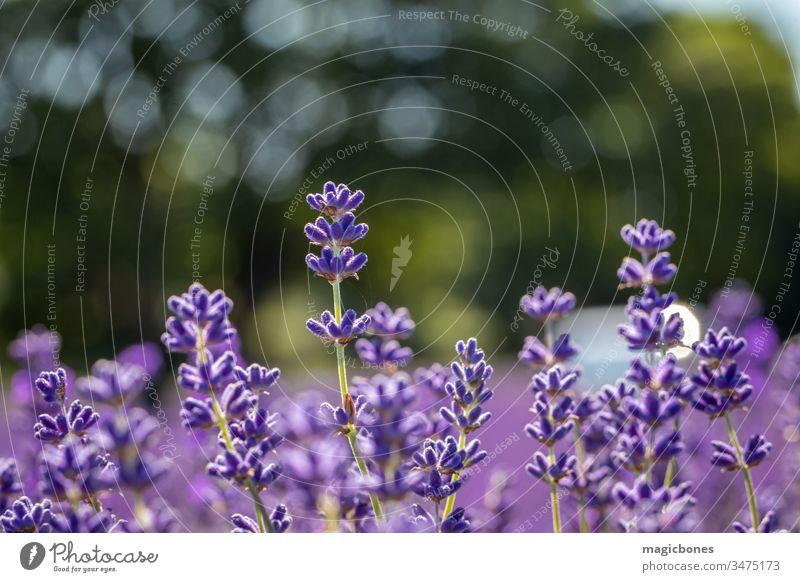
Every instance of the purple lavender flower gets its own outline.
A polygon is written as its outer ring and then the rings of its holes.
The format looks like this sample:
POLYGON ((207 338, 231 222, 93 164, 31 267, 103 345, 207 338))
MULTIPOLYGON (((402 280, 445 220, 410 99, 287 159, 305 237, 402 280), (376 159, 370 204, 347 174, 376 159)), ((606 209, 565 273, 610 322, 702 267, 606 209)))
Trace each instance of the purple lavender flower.
POLYGON ((101 359, 94 363, 90 376, 76 380, 75 386, 78 391, 84 394, 94 402, 112 405, 120 405, 141 393, 147 382, 144 370, 136 365, 101 359))
POLYGON ((231 523, 235 526, 231 533, 259 533, 259 528, 255 520, 248 516, 238 513, 231 515, 231 523))
POLYGON ((275 385, 280 377, 280 370, 277 368, 270 369, 258 364, 252 364, 246 368, 236 366, 234 370, 234 375, 237 380, 244 383, 249 390, 256 392, 261 390, 265 390, 275 385))
POLYGON ((656 393, 652 391, 645 391, 640 401, 630 401, 628 404, 628 413, 633 417, 645 424, 655 427, 660 425, 674 418, 680 413, 682 408, 680 402, 674 398, 662 398, 656 393))
POLYGON ((626 257, 618 270, 617 274, 620 279, 622 287, 639 287, 665 284, 672 280, 677 271, 677 267, 670 262, 671 258, 669 253, 658 253, 650 262, 643 263, 631 257, 626 257))
POLYGON ((4 513, 9 506, 11 499, 22 492, 22 486, 19 480, 18 475, 19 475, 16 463, 12 458, 0 458, 0 516, 4 513))
POLYGON ((170 297, 167 305, 175 315, 166 320, 166 331, 162 336, 162 341, 169 351, 183 353, 204 352, 210 347, 232 341, 237 331, 228 323, 228 315, 234 304, 220 289, 210 293, 199 283, 194 283, 187 293, 170 297))
POLYGON ((613 492, 614 496, 624 505, 629 508, 634 508, 641 504, 646 504, 657 503, 666 504, 672 501, 682 498, 688 494, 688 489, 685 485, 673 488, 654 488, 643 478, 638 478, 632 487, 628 487, 623 483, 619 483, 614 487, 613 492))
POLYGON ((187 293, 170 297, 167 302, 169 309, 178 317, 184 320, 194 321, 198 323, 207 323, 225 320, 233 306, 233 302, 220 289, 210 293, 199 283, 193 283, 187 293))
POLYGON ((379 338, 361 338, 356 341, 355 345, 356 351, 360 359, 366 364, 376 367, 380 367, 395 368, 405 366, 413 356, 413 351, 411 348, 402 346, 398 341, 394 340, 383 341, 379 338))
POLYGON ((674 313, 667 319, 659 309, 648 313, 642 310, 634 310, 629 314, 631 322, 629 325, 620 325, 617 330, 626 340, 630 350, 646 350, 665 349, 680 344, 684 334, 683 322, 678 313, 674 313))
POLYGON ((216 417, 213 409, 213 405, 210 398, 201 400, 196 398, 188 397, 182 401, 180 415, 183 426, 188 429, 192 429, 197 428, 206 430, 212 428, 216 423, 216 417))
POLYGON ((453 380, 451 369, 438 363, 434 363, 429 368, 418 368, 414 373, 414 379, 418 386, 425 388, 436 397, 445 395, 445 385, 453 380))
POLYGON ((493 396, 493 392, 487 387, 486 383, 491 377, 493 370, 486 362, 483 350, 479 349, 476 338, 470 338, 467 342, 459 341, 456 345, 458 360, 452 363, 451 370, 455 378, 453 382, 448 382, 445 386, 445 390, 452 399, 450 408, 444 407, 440 408, 440 414, 445 421, 449 423, 461 433, 465 435, 478 429, 491 418, 491 413, 483 410, 481 406, 493 396))
POLYGON ((534 394, 543 392, 551 396, 556 396, 562 394, 571 388, 573 384, 577 381, 579 374, 577 371, 567 372, 557 365, 537 373, 532 379, 530 387, 534 394))
MULTIPOLYGON (((776 511, 768 511, 760 522, 756 533, 770 533, 784 531, 779 529, 777 515, 776 511)), ((735 531, 739 533, 753 533, 753 528, 749 528, 740 522, 736 521, 732 525, 735 531)))
POLYGON ((336 434, 344 435, 348 435, 355 430, 356 421, 364 410, 367 404, 365 396, 359 395, 354 399, 348 394, 344 398, 343 406, 336 406, 326 402, 322 403, 320 409, 324 419, 331 427, 335 429, 336 434))
POLYGON ((49 414, 39 415, 38 421, 34 426, 34 436, 39 440, 55 444, 59 443, 71 433, 79 437, 85 436, 88 429, 96 425, 100 415, 94 411, 92 407, 83 405, 79 400, 75 400, 66 412, 53 416, 49 414))
POLYGON ((11 504, 10 508, 0 515, 0 524, 6 533, 48 533, 53 531, 52 525, 53 517, 51 500, 46 499, 36 504, 26 496, 22 496, 11 504))
POLYGON ((240 381, 229 384, 224 390, 219 401, 220 407, 226 419, 231 420, 241 418, 257 405, 258 401, 258 397, 249 390, 244 382, 240 381))
MULTIPOLYGON (((418 532, 425 532, 436 531, 436 518, 421 506, 414 503, 411 507, 411 515, 407 516, 410 527, 407 531, 418 532)), ((462 533, 469 532, 471 524, 465 514, 465 510, 459 507, 455 509, 444 518, 439 526, 439 533, 462 533)))
POLYGON ((278 415, 269 413, 264 407, 250 409, 242 419, 231 422, 230 425, 231 434, 237 439, 242 442, 248 447, 252 447, 262 442, 266 442, 268 448, 274 450, 282 443, 284 439, 283 435, 277 433, 275 429, 278 421, 278 415))
POLYGON ((212 360, 207 356, 202 359, 198 359, 195 364, 182 363, 178 370, 178 382, 183 388, 200 393, 206 393, 225 384, 232 376, 236 363, 236 356, 232 351, 227 351, 220 357, 212 360))
POLYGON ((642 218, 635 227, 629 224, 624 226, 621 230, 621 235, 624 241, 630 246, 644 255, 650 255, 666 249, 672 245, 675 240, 675 233, 670 230, 661 228, 656 221, 642 218))
POLYGON ((288 513, 286 506, 279 503, 270 514, 270 518, 272 529, 275 533, 283 533, 288 530, 292 523, 292 518, 288 513))
POLYGON ((346 213, 355 210, 363 201, 365 197, 363 192, 359 189, 352 193, 347 185, 343 184, 336 185, 334 182, 329 181, 324 184, 322 194, 309 194, 307 197, 307 203, 312 209, 316 210, 325 215, 335 219, 339 219, 346 213))
POLYGON ((115 483, 114 472, 117 468, 91 443, 81 443, 80 445, 70 446, 49 447, 44 450, 41 465, 41 474, 40 483, 43 494, 62 500, 84 499, 93 497, 112 488, 115 483))
POLYGON ((551 322, 562 318, 568 314, 574 309, 576 302, 575 296, 571 293, 567 292, 562 292, 560 288, 556 287, 547 290, 542 286, 538 286, 532 294, 523 296, 519 305, 525 313, 532 318, 544 322, 551 322))
POLYGON ((562 453, 552 461, 547 458, 542 452, 536 451, 533 456, 532 463, 527 464, 525 468, 528 473, 534 477, 545 481, 549 483, 557 483, 561 480, 573 475, 577 462, 577 458, 573 455, 569 455, 562 453))
POLYGON ((525 338, 523 348, 518 355, 519 360, 536 368, 541 367, 548 367, 565 362, 579 353, 579 348, 572 343, 569 334, 562 334, 553 343, 552 349, 547 347, 537 336, 529 336, 525 338))
POLYGON ((632 295, 629 299, 625 309, 626 314, 630 315, 633 311, 643 311, 647 313, 651 313, 656 310, 663 311, 674 303, 677 299, 677 295, 672 292, 661 294, 655 286, 646 286, 641 294, 632 295))
MULTIPOLYGON (((386 476, 392 478, 399 486, 401 480, 396 478, 395 461, 398 456, 418 446, 419 438, 429 431, 429 423, 421 413, 414 413, 411 408, 416 399, 410 377, 404 373, 396 373, 389 376, 377 375, 368 380, 358 378, 354 379, 354 388, 366 405, 365 411, 361 423, 367 434, 360 442, 364 451, 386 476)), ((379 485, 385 488, 388 484, 384 482, 379 485)))
POLYGON ((698 356, 707 360, 719 362, 729 362, 733 360, 747 348, 747 341, 743 338, 737 337, 731 333, 725 326, 717 332, 712 329, 707 330, 704 340, 696 342, 692 345, 692 348, 698 356))
POLYGON ((36 324, 29 330, 22 330, 8 346, 8 355, 20 365, 31 370, 36 375, 43 369, 48 368, 52 363, 54 354, 58 354, 61 348, 61 336, 56 332, 48 330, 44 325, 36 324))
POLYGON ((477 439, 469 442, 464 448, 460 448, 455 438, 449 436, 442 440, 426 439, 423 443, 421 449, 414 453, 412 457, 412 462, 415 468, 421 470, 436 470, 442 475, 452 475, 477 464, 487 457, 488 453, 480 448, 480 443, 477 439))
POLYGON ((282 467, 277 463, 269 463, 265 462, 266 455, 273 450, 270 442, 264 441, 253 447, 248 448, 242 441, 234 441, 232 450, 226 449, 207 465, 207 471, 209 475, 231 481, 237 481, 244 486, 250 480, 258 490, 263 490, 271 485, 279 478, 283 471, 282 467))
POLYGON ((750 437, 742 454, 742 460, 740 463, 739 456, 734 447, 727 443, 720 441, 712 441, 711 444, 714 449, 712 456, 711 463, 716 466, 720 467, 723 471, 733 471, 742 469, 742 462, 746 468, 751 468, 757 466, 767 457, 772 448, 772 443, 768 442, 763 434, 756 434, 750 437))
POLYGON ((66 372, 62 367, 54 371, 44 371, 40 373, 39 378, 35 380, 35 385, 41 394, 45 402, 52 403, 63 403, 66 394, 67 376, 66 372))
POLYGON ((618 438, 616 447, 610 456, 616 465, 623 466, 636 475, 647 474, 650 465, 660 462, 667 461, 679 454, 684 448, 680 440, 680 434, 676 431, 668 432, 655 438, 652 445, 648 445, 647 440, 646 429, 638 423, 631 423, 623 429, 618 438))
POLYGON ((125 524, 124 520, 120 520, 108 509, 98 511, 87 505, 82 505, 76 508, 70 508, 62 515, 55 515, 52 521, 52 531, 55 533, 109 533, 118 527, 125 524))
POLYGON ((397 308, 395 311, 384 302, 378 302, 374 307, 366 312, 370 319, 370 323, 367 330, 369 335, 378 336, 385 339, 403 340, 409 338, 415 329, 415 322, 412 320, 408 309, 403 307, 397 308))
POLYGON ((370 320, 368 315, 358 316, 354 310, 348 309, 342 317, 341 322, 337 323, 336 319, 332 313, 326 310, 321 315, 320 321, 310 319, 306 322, 306 326, 313 334, 317 336, 327 345, 335 343, 342 345, 346 345, 358 336, 364 332, 370 320))
POLYGON ((625 379, 636 384, 642 389, 671 392, 678 387, 684 378, 686 372, 678 366, 676 357, 672 354, 668 354, 661 358, 655 366, 650 366, 641 358, 637 357, 632 360, 630 366, 625 375, 625 379))
POLYGON ((357 253, 350 247, 345 247, 338 253, 331 247, 326 246, 321 249, 319 256, 309 253, 306 257, 306 265, 318 276, 329 281, 340 281, 349 278, 358 278, 357 274, 366 263, 368 259, 366 254, 362 252, 357 253))
POLYGON ((355 223, 355 218, 354 214, 350 212, 346 212, 338 219, 330 223, 324 217, 319 217, 314 223, 310 223, 305 226, 305 233, 310 242, 320 246, 337 247, 339 248, 348 246, 360 240, 365 237, 369 229, 368 225, 355 223))
POLYGON ((712 418, 717 418, 745 405, 752 394, 753 388, 747 375, 739 371, 737 364, 733 362, 715 367, 710 362, 702 361, 698 367, 698 372, 691 377, 691 382, 699 391, 693 403, 694 407, 712 418))
POLYGON ((444 500, 455 495, 463 484, 463 480, 459 477, 453 477, 449 479, 444 478, 439 471, 434 469, 428 473, 428 478, 417 482, 414 487, 414 491, 420 496, 431 501, 435 504, 435 512, 438 513, 438 504, 444 500))

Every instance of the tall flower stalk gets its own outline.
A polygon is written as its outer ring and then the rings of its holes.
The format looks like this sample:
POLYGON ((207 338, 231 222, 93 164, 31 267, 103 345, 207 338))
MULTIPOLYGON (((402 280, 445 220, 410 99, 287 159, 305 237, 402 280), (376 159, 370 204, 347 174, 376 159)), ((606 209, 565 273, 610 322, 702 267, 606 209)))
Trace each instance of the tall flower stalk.
MULTIPOLYGON (((494 395, 486 384, 493 372, 492 367, 486 363, 484 351, 478 348, 477 339, 471 338, 465 342, 460 340, 456 345, 457 359, 450 366, 455 379, 445 384, 445 390, 452 400, 449 407, 441 407, 440 412, 441 417, 455 429, 458 435, 457 450, 461 451, 467 448, 467 435, 477 430, 491 419, 491 413, 483 410, 482 406, 494 395)), ((455 492, 445 502, 442 519, 447 518, 455 507, 455 492)), ((477 450, 480 445, 476 439, 469 444, 477 450)), ((455 470, 452 476, 456 481, 459 477, 459 470, 455 470)))
POLYGON ((259 494, 274 483, 283 472, 282 465, 269 461, 269 456, 284 440, 274 431, 275 417, 259 405, 260 396, 279 379, 280 371, 253 364, 245 368, 239 365, 240 359, 234 351, 239 335, 227 318, 234 304, 220 289, 210 293, 200 284, 193 284, 185 294, 169 298, 168 305, 174 315, 167 320, 162 342, 172 352, 188 354, 189 361, 182 363, 178 370, 178 384, 196 395, 183 400, 181 414, 184 426, 189 429, 218 429, 218 444, 224 450, 205 468, 208 474, 232 483, 248 492, 253 502, 256 521, 236 513, 231 519, 237 530, 246 531, 245 523, 258 524, 252 530, 262 532, 284 532, 291 522, 284 506, 278 505, 270 515, 259 494))
MULTIPOLYGON (((692 350, 701 358, 697 373, 691 376, 691 382, 698 389, 694 404, 696 409, 706 414, 712 419, 724 418, 729 442, 712 441, 713 452, 711 462, 725 471, 741 471, 752 523, 752 532, 762 531, 760 515, 751 473, 751 469, 761 463, 768 455, 772 447, 763 434, 755 434, 749 438, 745 447, 741 445, 731 417, 732 412, 744 406, 749 400, 753 392, 749 377, 739 370, 736 358, 747 349, 747 341, 730 333, 724 326, 719 332, 709 329, 703 340, 695 343, 692 350)), ((741 525, 736 529, 744 529, 741 525)))
MULTIPOLYGON (((528 435, 547 448, 547 456, 538 450, 533 456, 533 462, 526 466, 527 473, 549 484, 554 533, 561 533, 562 527, 558 487, 560 481, 574 476, 578 458, 563 452, 557 456, 556 447, 559 442, 572 434, 576 436, 576 449, 582 453, 582 444, 579 431, 575 421, 575 405, 568 393, 578 378, 578 371, 567 371, 563 364, 577 353, 577 349, 571 342, 569 335, 565 334, 553 341, 552 323, 564 317, 574 309, 575 297, 570 293, 564 293, 558 288, 546 289, 540 286, 536 288, 532 294, 523 296, 520 302, 521 309, 530 317, 540 322, 544 328, 545 342, 534 336, 527 337, 523 349, 519 355, 520 360, 535 367, 539 371, 533 377, 530 387, 536 399, 531 410, 536 418, 524 428, 528 435)), ((585 512, 585 499, 582 491, 579 495, 579 507, 582 531, 589 530, 585 512)), ((584 467, 579 467, 581 475, 584 467)))
MULTIPOLYGON (((334 346, 337 359, 337 371, 342 405, 336 406, 325 403, 323 408, 331 417, 338 434, 347 438, 356 464, 361 475, 365 477, 369 476, 369 469, 358 447, 357 415, 362 407, 351 396, 348 384, 345 353, 345 346, 367 330, 371 318, 367 315, 358 316, 353 309, 344 310, 341 291, 341 282, 349 277, 357 278, 357 274, 367 262, 367 255, 362 252, 356 253, 350 245, 363 238, 368 233, 368 225, 357 223, 353 212, 364 201, 364 193, 357 189, 354 193, 345 185, 325 182, 322 194, 310 194, 306 199, 311 209, 322 213, 314 222, 306 224, 304 231, 311 244, 320 246, 320 255, 309 253, 306 257, 306 264, 318 276, 331 283, 333 298, 333 313, 324 310, 319 320, 311 319, 307 321, 307 328, 325 344, 334 346)), ((383 511, 376 493, 370 493, 371 506, 379 522, 383 520, 383 511)))
POLYGON ((641 258, 626 257, 618 271, 621 289, 630 288, 639 290, 637 294, 629 298, 625 313, 629 321, 617 329, 629 349, 637 354, 631 361, 624 378, 615 387, 605 386, 601 394, 605 409, 602 414, 616 443, 610 457, 615 469, 623 468, 631 474, 633 482, 630 486, 622 480, 613 487, 612 492, 617 501, 630 512, 630 520, 619 522, 625 531, 667 531, 671 528, 687 527, 689 512, 695 501, 689 494, 689 483, 673 485, 677 455, 683 451, 680 432, 680 416, 685 404, 691 400, 692 389, 684 381, 685 371, 677 366, 677 359, 668 350, 683 343, 683 322, 678 313, 668 314, 667 309, 678 299, 674 293, 660 293, 658 287, 670 283, 677 271, 667 250, 676 239, 672 230, 662 229, 654 220, 642 219, 635 225, 626 225, 621 230, 621 237, 641 258))

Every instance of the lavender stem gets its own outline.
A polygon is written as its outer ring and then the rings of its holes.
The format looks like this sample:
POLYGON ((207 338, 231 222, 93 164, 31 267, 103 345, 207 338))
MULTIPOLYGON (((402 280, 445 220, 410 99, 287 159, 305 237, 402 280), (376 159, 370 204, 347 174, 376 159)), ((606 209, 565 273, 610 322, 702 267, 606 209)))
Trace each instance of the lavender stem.
POLYGON ((724 416, 728 431, 730 442, 735 448, 741 469, 744 477, 749 506, 751 514, 753 531, 757 533, 760 522, 759 514, 750 472, 749 468, 745 462, 741 447, 735 430, 729 414, 726 412, 724 416))
MULTIPOLYGON (((343 406, 346 404, 346 400, 350 396, 347 382, 346 363, 343 345, 337 343, 336 348, 338 375, 343 406)), ((347 436, 353 455, 355 461, 362 476, 369 476, 369 470, 358 450, 356 439, 356 430, 354 426, 348 433, 347 436)), ((339 325, 342 320, 342 303, 340 285, 339 279, 332 280, 334 307, 334 318, 339 325)), ((378 521, 383 521, 383 514, 380 502, 374 493, 369 494, 372 507, 378 521)))

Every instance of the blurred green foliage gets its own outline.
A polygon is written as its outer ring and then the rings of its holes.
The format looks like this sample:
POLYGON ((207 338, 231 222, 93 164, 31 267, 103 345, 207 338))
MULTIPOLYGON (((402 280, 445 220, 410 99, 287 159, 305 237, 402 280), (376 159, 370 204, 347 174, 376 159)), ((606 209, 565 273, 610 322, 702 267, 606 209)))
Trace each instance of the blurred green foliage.
MULTIPOLYGON (((219 22, 229 3, 168 1, 163 3, 123 2, 92 20, 90 4, 16 2, 2 7, 0 45, 10 60, 0 76, 4 123, 19 89, 31 90, 7 174, 0 216, 0 309, 4 342, 22 328, 48 319, 47 244, 56 244, 57 328, 67 339, 64 353, 76 363, 109 354, 126 343, 159 337, 166 297, 187 287, 197 266, 207 287, 223 286, 236 302, 235 320, 243 328, 248 351, 290 368, 325 356, 302 326, 305 318, 330 305, 328 286, 309 279, 302 259, 308 250, 301 226, 313 216, 303 204, 291 206, 305 180, 317 192, 325 179, 347 182, 368 194, 364 216, 372 229, 362 247, 371 257, 362 279, 344 286, 346 304, 362 309, 380 300, 409 306, 420 324, 415 344, 427 359, 449 354, 454 338, 479 333, 484 344, 515 352, 521 341, 508 328, 546 246, 560 250, 557 267, 543 270, 541 283, 569 288, 586 306, 617 301, 615 270, 627 250, 617 236, 620 226, 643 216, 655 217, 678 233, 676 290, 686 296, 701 279, 718 288, 728 276, 742 216, 744 151, 753 150, 754 211, 737 275, 750 280, 769 303, 783 275, 785 254, 798 228, 800 179, 797 92, 785 49, 757 25, 749 37, 730 19, 629 9, 616 20, 589 2, 571 4, 579 29, 624 62, 631 75, 622 79, 559 22, 557 2, 539 2, 551 12, 520 2, 458 2, 461 13, 487 15, 530 31, 527 39, 514 39, 471 22, 400 20, 397 11, 423 8, 403 3, 330 2, 304 7, 301 3, 254 1, 219 22), (680 130, 651 63, 659 60, 686 114, 698 186, 687 189, 680 130), (499 96, 502 90, 528 105, 554 133, 571 164, 566 172, 540 127, 499 96), (87 214, 86 291, 75 292, 79 215, 87 214), (403 236, 411 239, 411 257, 391 292, 392 261, 403 236), (191 249, 205 179, 214 176, 198 249, 191 249), (498 87, 494 96, 453 84, 453 74, 498 87), (165 68, 197 34, 203 35, 174 72, 165 68), (137 115, 160 75, 165 77, 149 113, 137 115), (87 212, 79 206, 87 177, 94 181, 87 212), (335 161, 323 177, 314 174, 328 157, 335 161), (344 148, 361 143, 362 151, 336 156, 344 148)), ((786 312, 778 320, 786 332, 793 324, 794 314, 786 312)))

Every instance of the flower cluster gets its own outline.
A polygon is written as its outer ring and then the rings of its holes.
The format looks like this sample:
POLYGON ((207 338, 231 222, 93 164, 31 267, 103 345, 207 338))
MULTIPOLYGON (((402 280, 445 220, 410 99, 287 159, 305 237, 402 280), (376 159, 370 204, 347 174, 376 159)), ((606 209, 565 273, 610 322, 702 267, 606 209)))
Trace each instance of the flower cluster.
POLYGON ((623 288, 639 288, 639 294, 630 297, 625 312, 630 322, 618 328, 629 349, 638 353, 631 361, 624 378, 616 387, 606 386, 601 396, 604 406, 601 416, 607 423, 606 430, 611 436, 612 449, 610 457, 612 469, 625 469, 634 481, 632 488, 621 479, 613 488, 613 495, 628 512, 620 521, 621 528, 633 531, 652 531, 674 509, 669 526, 677 530, 688 525, 694 500, 688 493, 689 483, 674 484, 677 470, 677 456, 685 449, 680 435, 681 417, 686 402, 691 399, 692 388, 685 383, 686 371, 678 366, 677 358, 666 350, 680 344, 683 338, 683 321, 677 312, 668 315, 668 310, 678 298, 673 292, 661 293, 656 286, 669 283, 677 272, 666 249, 676 240, 672 230, 662 229, 656 221, 643 219, 636 226, 627 225, 621 230, 622 240, 641 255, 641 261, 627 256, 618 272, 623 288))
MULTIPOLYGON (((579 370, 567 368, 569 360, 578 354, 578 347, 573 344, 569 334, 562 334, 554 342, 552 326, 554 322, 566 316, 574 309, 576 302, 575 296, 556 287, 549 290, 539 285, 532 293, 522 297, 520 304, 525 312, 544 327, 545 335, 544 341, 534 335, 526 338, 518 359, 536 370, 529 385, 535 399, 530 411, 534 413, 534 419, 524 427, 526 434, 546 448, 547 454, 537 450, 526 469, 530 475, 547 483, 550 487, 554 532, 561 532, 561 520, 557 489, 562 480, 575 482, 584 475, 583 459, 564 451, 557 454, 556 449, 567 437, 575 437, 576 450, 582 449, 582 424, 593 412, 594 404, 590 396, 579 402, 580 412, 576 408, 572 388, 579 377, 579 370)), ((572 487, 578 498, 582 530, 587 528, 585 513, 587 492, 584 488, 572 487)))
MULTIPOLYGON (((754 392, 749 376, 740 370, 737 358, 747 350, 747 341, 731 333, 726 327, 717 331, 709 329, 702 340, 694 343, 692 349, 699 358, 698 371, 691 376, 691 384, 695 387, 694 408, 713 419, 724 418, 728 433, 729 443, 712 441, 713 453, 710 462, 724 471, 739 471, 743 474, 753 530, 770 532, 773 528, 773 516, 763 523, 760 517, 756 495, 752 484, 751 469, 765 460, 772 449, 772 445, 763 434, 753 434, 742 448, 730 413, 744 407, 754 392)), ((745 527, 739 524, 738 531, 745 527)))
POLYGON ((413 356, 413 352, 410 347, 400 345, 400 340, 405 340, 410 337, 415 327, 415 322, 411 319, 408 309, 400 307, 393 311, 385 302, 379 302, 375 307, 367 311, 369 322, 365 331, 369 337, 357 340, 355 346, 358 356, 366 366, 377 368, 383 368, 391 372, 400 367, 406 366, 413 356))
MULTIPOLYGON (((282 473, 282 465, 270 461, 270 456, 284 439, 274 431, 276 418, 260 405, 260 397, 279 380, 280 370, 255 364, 241 365, 232 339, 239 336, 228 318, 234 304, 220 289, 210 293, 197 282, 183 295, 170 297, 168 304, 174 315, 167 320, 167 330, 161 340, 170 351, 187 354, 189 361, 180 365, 178 372, 178 384, 197 396, 187 397, 182 403, 181 417, 186 428, 203 430, 216 429, 218 446, 222 449, 206 468, 208 475, 221 479, 249 492, 253 500, 259 531, 285 531, 286 527, 273 528, 273 521, 261 499, 261 492, 272 486, 282 473)), ((280 522, 292 519, 285 515, 280 522)))
POLYGON ((322 248, 305 259, 311 271, 330 283, 333 305, 305 325, 336 357, 337 396, 329 403, 320 392, 279 389, 280 370, 245 360, 232 316, 233 303, 222 290, 210 291, 198 283, 171 299, 162 344, 182 361, 172 369, 183 401, 170 401, 171 390, 161 390, 162 346, 135 344, 77 374, 59 361, 60 336, 41 326, 20 334, 8 348, 19 368, 12 378, 13 407, 4 410, 14 442, 14 459, 0 457, 0 530, 8 532, 158 532, 226 529, 238 533, 302 531, 462 533, 535 529, 540 512, 552 512, 554 531, 675 532, 731 528, 741 532, 778 532, 800 500, 796 477, 799 456, 788 444, 797 439, 799 342, 788 341, 773 369, 769 354, 778 335, 767 335, 749 300, 732 294, 738 305, 718 303, 727 327, 709 329, 687 357, 675 294, 657 287, 671 282, 677 271, 667 252, 676 235, 648 219, 622 229, 622 238, 639 257, 625 259, 619 273, 622 288, 636 290, 624 310, 627 321, 618 331, 633 355, 615 383, 596 387, 574 362, 581 352, 568 328, 577 298, 559 288, 538 287, 520 300, 520 307, 538 326, 522 343, 519 360, 529 371, 509 370, 510 384, 529 388, 532 400, 524 431, 536 445, 524 469, 539 483, 530 494, 551 497, 520 511, 518 484, 506 467, 517 463, 516 432, 496 441, 488 404, 502 388, 476 339, 456 342, 454 361, 405 372, 414 352, 407 345, 416 327, 408 309, 379 302, 362 314, 344 306, 348 286, 366 264, 366 255, 351 248, 369 232, 354 214, 364 201, 364 193, 327 182, 322 193, 308 196, 308 205, 319 214, 304 228, 309 243, 322 248), (740 516, 743 498, 735 494, 719 499, 718 491, 742 477, 750 518, 740 516), (741 425, 759 427, 776 420, 783 432, 756 432, 740 442, 737 431, 741 425), (359 365, 345 356, 352 342, 364 375, 348 378, 348 369, 359 365), (781 405, 781 415, 754 404, 755 396, 781 405), (774 477, 791 480, 788 487, 768 487, 774 477), (780 394, 767 393, 767 381, 780 384, 780 394), (757 325, 737 326, 742 313, 757 325), (765 473, 756 491, 753 471, 765 473), (543 508, 520 524, 533 506, 543 508))

